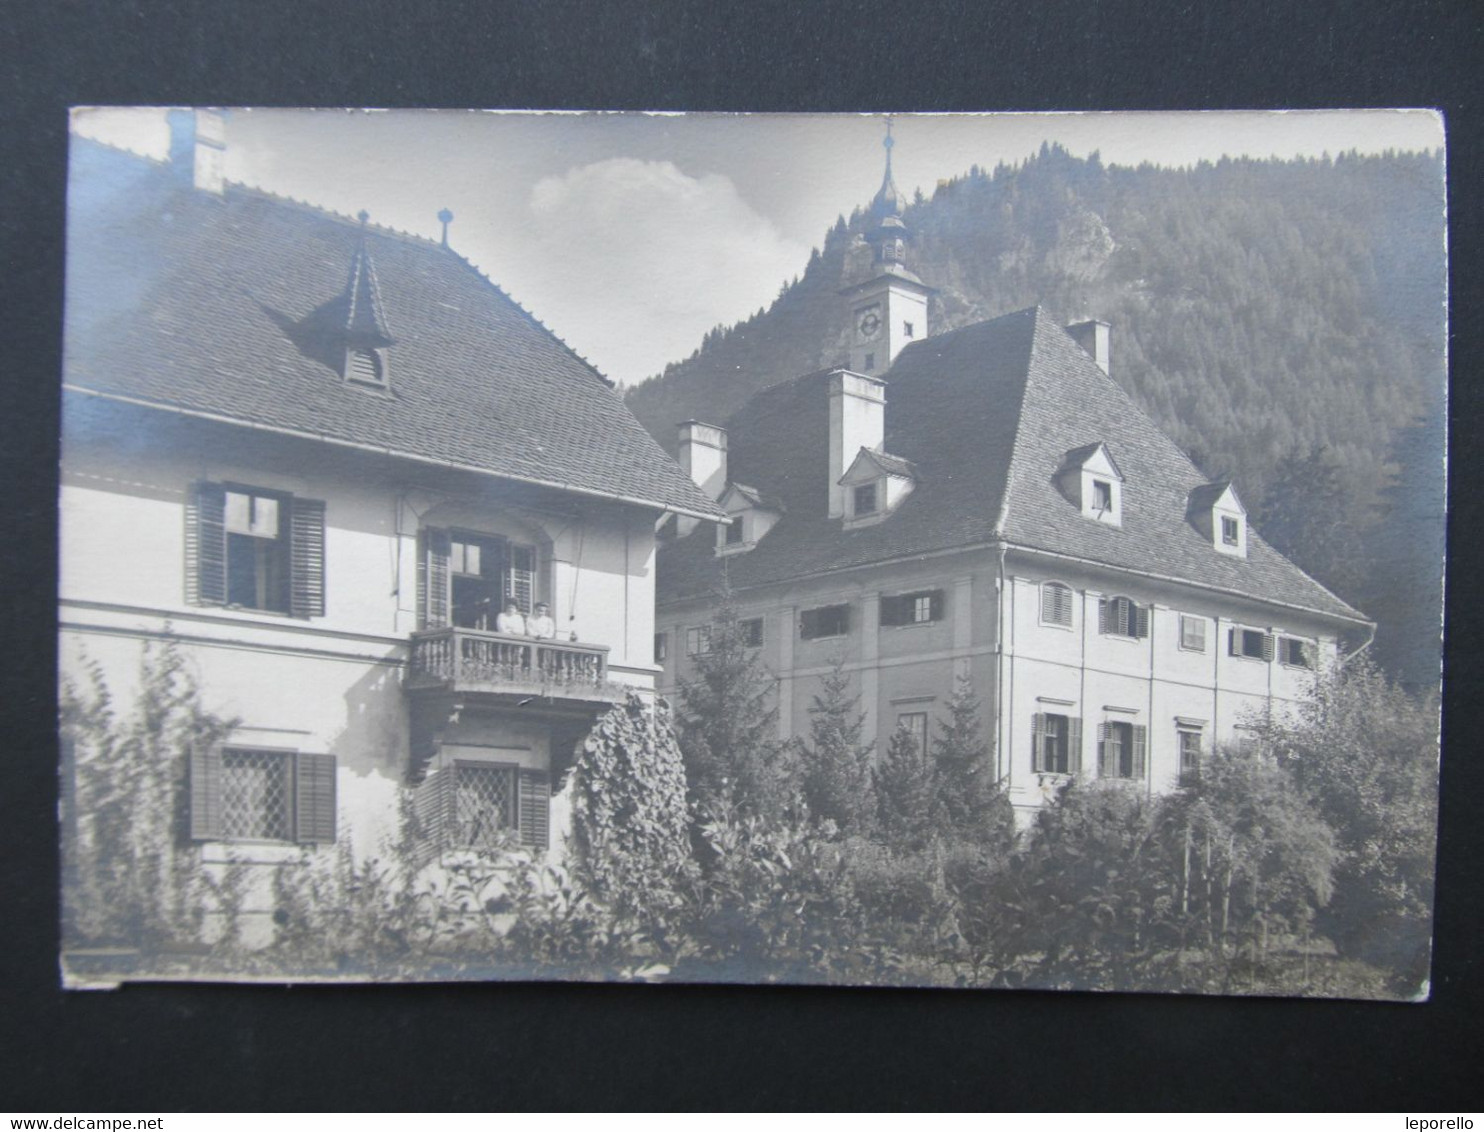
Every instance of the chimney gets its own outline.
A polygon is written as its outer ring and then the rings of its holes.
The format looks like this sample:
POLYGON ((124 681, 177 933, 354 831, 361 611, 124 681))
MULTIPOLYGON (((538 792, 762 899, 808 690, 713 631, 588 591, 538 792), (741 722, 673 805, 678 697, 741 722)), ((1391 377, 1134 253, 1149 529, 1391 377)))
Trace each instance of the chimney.
POLYGON ((880 451, 884 437, 885 381, 842 370, 829 374, 829 518, 841 518, 845 510, 845 488, 838 483, 863 447, 880 451))
POLYGON ((1105 374, 1110 373, 1110 346, 1111 328, 1109 323, 1101 320, 1093 319, 1070 324, 1065 328, 1071 336, 1095 362, 1105 374))
MULTIPOLYGON (((727 483, 727 434, 725 428, 689 419, 678 426, 678 460, 683 470, 688 474, 701 490, 714 500, 721 498, 727 483)), ((693 531, 700 520, 681 516, 677 519, 677 534, 683 537, 693 531)))
POLYGON ((224 184, 225 136, 225 115, 221 111, 209 109, 173 110, 168 113, 171 163, 182 179, 190 181, 197 189, 221 195, 224 184))

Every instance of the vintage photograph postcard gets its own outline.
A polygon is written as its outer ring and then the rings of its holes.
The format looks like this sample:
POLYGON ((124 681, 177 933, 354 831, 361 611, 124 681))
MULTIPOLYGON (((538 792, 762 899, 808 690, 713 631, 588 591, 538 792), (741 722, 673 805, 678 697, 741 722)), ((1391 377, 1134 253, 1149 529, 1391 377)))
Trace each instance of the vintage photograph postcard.
POLYGON ((1443 120, 1432 110, 974 115, 683 115, 93 107, 73 111, 70 144, 60 520, 61 974, 69 988, 148 980, 268 981, 583 980, 941 986, 1421 1000, 1428 997, 1436 832, 1447 390, 1443 120))

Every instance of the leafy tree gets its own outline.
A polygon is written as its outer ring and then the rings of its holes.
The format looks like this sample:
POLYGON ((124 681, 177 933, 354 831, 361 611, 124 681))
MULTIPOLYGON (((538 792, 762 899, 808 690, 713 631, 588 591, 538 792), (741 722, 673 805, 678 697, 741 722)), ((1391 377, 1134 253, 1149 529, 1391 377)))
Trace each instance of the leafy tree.
POLYGON ((938 825, 938 793, 933 764, 913 735, 902 728, 892 734, 880 765, 872 769, 872 780, 877 804, 878 832, 887 844, 901 850, 911 851, 924 849, 938 825))
POLYGON ((1394 971, 1400 993, 1415 993, 1428 975, 1436 845, 1439 710, 1436 698, 1410 696, 1363 658, 1319 681, 1314 695, 1294 719, 1275 721, 1264 737, 1283 757, 1294 778, 1334 830, 1340 855, 1335 872, 1335 893, 1323 923, 1345 952, 1394 971))
MULTIPOLYGON (((63 746, 63 897, 64 943, 126 945, 149 951, 202 941, 204 914, 210 904, 230 913, 240 895, 231 881, 219 884, 203 870, 189 838, 187 780, 189 751, 218 742, 234 724, 207 712, 177 644, 146 647, 141 663, 137 697, 122 714, 117 709, 99 666, 91 664, 86 687, 64 678, 61 691, 61 735, 63 746)), ((236 917, 227 915, 221 947, 234 945, 236 917)))
POLYGON ((832 822, 843 835, 868 833, 874 823, 876 805, 871 776, 872 744, 862 742, 865 718, 859 707, 859 697, 850 693, 850 676, 845 672, 843 659, 837 659, 830 672, 823 677, 820 692, 814 696, 810 710, 810 737, 805 750, 803 774, 804 795, 814 819, 832 822))
POLYGON ((572 831, 580 872, 595 898, 621 915, 632 914, 654 930, 661 930, 678 897, 677 892, 691 869, 684 763, 667 709, 662 704, 651 707, 631 692, 624 703, 616 705, 599 720, 584 742, 573 769, 572 831))
POLYGON ((729 798, 746 813, 779 813, 796 808, 799 798, 799 772, 796 747, 779 739, 775 680, 760 664, 756 650, 750 646, 729 594, 723 593, 710 627, 709 649, 695 658, 697 677, 682 686, 680 739, 691 800, 699 809, 711 809, 729 798))

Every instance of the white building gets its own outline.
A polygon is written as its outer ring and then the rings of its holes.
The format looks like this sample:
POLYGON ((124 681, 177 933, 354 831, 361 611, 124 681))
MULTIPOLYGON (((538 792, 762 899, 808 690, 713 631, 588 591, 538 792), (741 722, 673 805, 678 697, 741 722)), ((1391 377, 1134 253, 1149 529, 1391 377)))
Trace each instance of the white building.
POLYGON ((238 723, 222 746, 191 752, 189 827, 204 859, 272 863, 347 837, 368 853, 395 824, 397 783, 420 784, 419 808, 438 847, 474 843, 507 829, 538 849, 557 842, 564 809, 548 795, 596 715, 630 689, 653 691, 654 525, 664 512, 711 517, 717 510, 630 416, 612 385, 451 249, 221 181, 222 119, 177 114, 175 156, 163 164, 74 139, 69 221, 61 512, 60 622, 63 677, 101 664, 116 702, 127 703, 145 642, 171 640, 186 649, 210 710, 238 723), (496 632, 496 615, 508 600, 529 617, 539 601, 549 606, 555 632, 541 639, 496 632))
POLYGON ((809 705, 831 663, 843 659, 866 712, 866 735, 881 744, 899 726, 926 742, 958 677, 969 677, 984 706, 995 770, 1024 820, 1070 776, 1117 778, 1149 792, 1168 791, 1198 773, 1202 751, 1240 736, 1243 725, 1302 697, 1318 671, 1369 640, 1372 623, 1269 547, 1250 526, 1235 486, 1206 478, 1110 377, 1110 327, 1093 319, 1065 328, 1038 307, 935 336, 927 325, 929 289, 908 269, 902 200, 892 181, 888 170, 872 208, 873 265, 866 279, 842 292, 852 336, 842 367, 782 382, 759 393, 722 427, 691 421, 681 426, 680 463, 732 516, 730 527, 686 529, 660 550, 657 651, 671 692, 692 674, 724 576, 764 664, 778 676, 782 736, 807 736, 809 705))

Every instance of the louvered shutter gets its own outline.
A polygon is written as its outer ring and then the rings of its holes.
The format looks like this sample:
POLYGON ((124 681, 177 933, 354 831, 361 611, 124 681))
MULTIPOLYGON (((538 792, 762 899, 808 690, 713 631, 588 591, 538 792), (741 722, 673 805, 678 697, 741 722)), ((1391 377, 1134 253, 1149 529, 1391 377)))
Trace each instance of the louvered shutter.
POLYGON ((1106 723, 1102 723, 1098 725, 1097 740, 1097 751, 1099 775, 1103 777, 1109 777, 1116 774, 1116 767, 1109 766, 1112 759, 1109 740, 1109 727, 1106 723))
POLYGON ((190 835, 193 840, 210 840, 221 837, 222 823, 222 762, 220 750, 195 747, 189 752, 190 835))
POLYGON ((336 759, 332 755, 300 753, 297 757, 295 802, 296 840, 302 843, 333 843, 336 839, 336 759))
POLYGON ((423 629, 443 628, 449 624, 450 539, 447 530, 425 529, 421 533, 421 549, 419 557, 419 605, 423 629))
POLYGON ((800 636, 805 639, 810 639, 817 636, 818 610, 806 610, 801 613, 800 620, 800 636))
POLYGON ((1238 631, 1235 627, 1229 630, 1229 655, 1234 656, 1242 656, 1238 642, 1238 631))
POLYGON ((295 497, 290 502, 290 554, 291 576, 289 609, 293 616, 301 618, 322 617, 325 613, 325 502, 295 497))
POLYGON ((945 603, 943 590, 933 591, 930 597, 930 619, 935 622, 942 620, 944 616, 945 603))
POLYGON ((518 799, 520 839, 525 847, 544 851, 549 845, 549 775, 543 771, 521 768, 519 772, 518 799))
POLYGON ((1146 774, 1147 752, 1147 726, 1135 725, 1132 729, 1133 750, 1132 755, 1132 773, 1134 778, 1143 779, 1146 774))
POLYGON ((1074 774, 1080 773, 1082 769, 1082 720, 1078 718, 1070 718, 1068 724, 1068 772, 1074 774))
POLYGON ((414 792, 413 811, 422 835, 421 844, 424 858, 435 855, 445 847, 447 837, 453 828, 454 784, 454 769, 430 770, 414 792))
POLYGON ((514 600, 519 606, 523 614, 529 615, 533 610, 535 571, 534 563, 535 555, 534 549, 528 546, 510 545, 508 549, 506 572, 504 583, 505 594, 502 600, 514 600))
POLYGON ((1053 623, 1058 623, 1057 608, 1057 591, 1055 586, 1047 584, 1042 586, 1041 595, 1041 618, 1044 622, 1053 623))
POLYGON ((1115 626, 1113 604, 1109 599, 1104 598, 1099 600, 1099 632, 1105 635, 1112 634, 1115 626))
POLYGON ((1274 658, 1274 638, 1272 634, 1263 633, 1261 636, 1261 645, 1262 659, 1266 662, 1271 662, 1274 658))
POLYGON ((1046 772, 1046 734, 1045 717, 1043 713, 1034 713, 1032 724, 1032 754, 1033 772, 1046 772))
POLYGON ((186 509, 185 550, 186 601, 194 605, 225 605, 227 597, 227 564, 225 518, 225 489, 221 484, 197 483, 189 490, 186 509))
POLYGON ((904 608, 906 604, 901 597, 893 596, 889 597, 882 597, 879 604, 881 625, 887 627, 899 626, 906 623, 908 616, 904 615, 904 608))
POLYGON ((1149 634, 1149 607, 1135 606, 1130 606, 1135 622, 1135 635, 1139 638, 1147 638, 1149 634))

